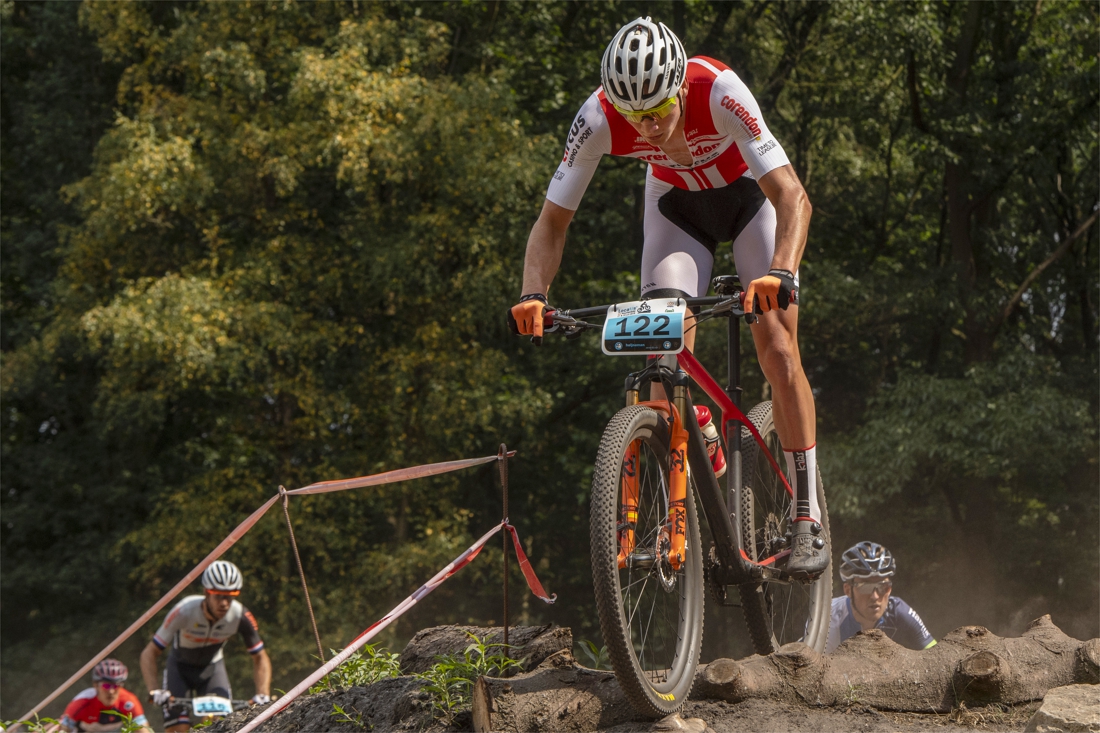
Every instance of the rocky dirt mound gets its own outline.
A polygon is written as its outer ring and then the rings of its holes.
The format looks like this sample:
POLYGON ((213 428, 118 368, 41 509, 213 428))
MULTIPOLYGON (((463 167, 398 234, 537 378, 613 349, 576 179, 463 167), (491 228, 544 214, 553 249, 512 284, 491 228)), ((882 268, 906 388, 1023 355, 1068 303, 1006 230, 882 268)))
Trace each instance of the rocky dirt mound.
MULTIPOLYGON (((511 678, 480 678, 473 690, 471 707, 444 724, 433 709, 432 696, 419 678, 406 675, 368 686, 304 696, 262 726, 260 731, 616 731, 800 731, 922 731, 960 725, 979 729, 1022 730, 1048 690, 1073 683, 1100 683, 1100 639, 1081 642, 1067 637, 1045 617, 1034 621, 1021 638, 1003 639, 980 627, 963 627, 948 635, 932 650, 916 653, 899 647, 879 632, 856 635, 831 656, 819 655, 800 644, 787 645, 775 654, 738 661, 718 660, 700 668, 695 692, 680 717, 657 722, 639 718, 622 695, 612 673, 580 667, 572 656, 570 630, 550 626, 514 630, 510 640, 516 646, 512 656, 528 658, 523 672, 511 678)), ((492 639, 496 630, 467 627, 440 627, 419 633, 401 656, 403 673, 423 669, 436 654, 461 653, 469 642, 467 631, 492 639)), ((221 733, 236 731, 260 712, 254 709, 239 712, 209 729, 221 733)))

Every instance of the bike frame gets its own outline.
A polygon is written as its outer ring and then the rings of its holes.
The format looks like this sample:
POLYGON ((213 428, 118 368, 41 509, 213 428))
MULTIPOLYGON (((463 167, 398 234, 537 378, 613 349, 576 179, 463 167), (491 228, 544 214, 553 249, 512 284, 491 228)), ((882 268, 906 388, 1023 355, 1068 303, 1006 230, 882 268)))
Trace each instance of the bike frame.
MULTIPOLYGON (((789 548, 755 561, 745 552, 739 517, 742 486, 742 435, 737 422, 747 428, 790 496, 794 496, 793 489, 759 432, 740 408, 741 396, 740 318, 746 314, 738 308, 731 307, 722 315, 728 318, 728 386, 723 390, 696 357, 686 349, 675 356, 680 372, 653 365, 626 378, 627 404, 643 404, 662 413, 671 424, 669 496, 670 565, 678 570, 682 562, 684 543, 684 510, 687 488, 686 465, 695 466, 694 474, 703 510, 715 542, 722 572, 721 582, 726 585, 739 585, 767 579, 784 579, 785 575, 774 568, 775 562, 790 554, 789 548), (696 420, 681 417, 695 415, 687 387, 688 378, 700 387, 721 410, 720 421, 728 452, 727 484, 725 497, 711 468, 702 433, 696 420), (664 383, 666 399, 639 403, 638 394, 646 375, 664 383)), ((631 474, 633 448, 624 461, 624 501, 621 507, 621 523, 627 528, 620 540, 619 564, 624 568, 634 548, 633 526, 637 515, 637 477, 631 474)), ((713 305, 730 301, 730 297, 687 298, 688 306, 713 305)), ((606 313, 606 306, 561 312, 576 317, 606 313)))

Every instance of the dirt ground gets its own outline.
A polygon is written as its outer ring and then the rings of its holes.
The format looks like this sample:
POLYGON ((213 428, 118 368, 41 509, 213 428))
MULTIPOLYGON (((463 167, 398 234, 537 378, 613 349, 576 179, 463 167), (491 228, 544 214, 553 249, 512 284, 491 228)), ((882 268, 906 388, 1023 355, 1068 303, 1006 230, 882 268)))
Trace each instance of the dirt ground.
MULTIPOLYGON (((1040 703, 1013 707, 993 707, 957 710, 950 714, 893 713, 857 706, 845 709, 817 708, 784 704, 763 700, 751 700, 736 704, 716 701, 689 701, 682 714, 682 718, 701 718, 713 733, 779 733, 811 731, 826 733, 870 733, 980 730, 985 731, 1022 731, 1040 703)), ((324 731, 347 733, 398 731, 422 731, 429 733, 472 730, 470 713, 459 713, 449 726, 438 720, 432 709, 430 697, 419 689, 419 682, 411 677, 399 677, 369 686, 305 696, 260 728, 266 732, 285 731, 289 733, 324 731)), ((259 712, 254 709, 242 711, 207 729, 211 733, 229 733, 237 730, 259 712)), ((653 722, 640 720, 597 730, 617 733, 653 730, 653 722)), ((543 729, 547 731, 570 731, 579 729, 562 720, 543 729)))

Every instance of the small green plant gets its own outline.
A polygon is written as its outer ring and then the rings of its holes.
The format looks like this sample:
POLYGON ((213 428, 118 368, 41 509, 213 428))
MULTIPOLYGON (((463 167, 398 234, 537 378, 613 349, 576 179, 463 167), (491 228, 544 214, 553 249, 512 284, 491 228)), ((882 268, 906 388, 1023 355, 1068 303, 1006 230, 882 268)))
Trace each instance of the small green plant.
POLYGON ((216 720, 213 716, 204 718, 191 726, 191 730, 194 730, 203 728, 208 727, 214 724, 216 720))
POLYGON ((849 708, 857 706, 861 704, 860 693, 863 686, 858 684, 854 685, 846 678, 847 689, 845 695, 845 706, 849 708))
MULTIPOLYGON (((336 688, 346 688, 354 686, 365 686, 381 680, 399 676, 400 672, 399 655, 368 644, 353 654, 341 665, 315 685, 308 690, 312 694, 336 688)), ((331 650, 334 655, 337 651, 331 650)))
POLYGON ((504 644, 489 644, 472 633, 467 634, 473 640, 461 655, 437 656, 437 662, 424 672, 415 676, 424 683, 421 689, 430 694, 435 717, 450 725, 454 722, 455 716, 467 707, 474 682, 480 676, 499 676, 513 668, 522 667, 523 661, 510 658, 503 649, 504 644))
POLYGON ((6 731, 13 725, 18 723, 23 731, 30 733, 43 733, 54 726, 60 726, 60 721, 52 718, 40 718, 36 715, 34 721, 25 720, 21 721, 17 720, 4 721, 0 722, 0 726, 6 731))
POLYGON ((107 710, 106 713, 122 718, 122 725, 118 733, 138 733, 147 726, 135 723, 133 714, 127 714, 117 710, 107 710))
POLYGON ((608 650, 606 644, 598 649, 592 641, 584 639, 579 642, 581 649, 588 661, 590 668, 597 670, 610 669, 610 664, 608 650))
POLYGON ((333 704, 333 711, 329 716, 334 717, 340 722, 347 722, 362 730, 372 730, 374 726, 363 723, 362 714, 352 706, 351 710, 357 714, 353 717, 339 705, 333 704))

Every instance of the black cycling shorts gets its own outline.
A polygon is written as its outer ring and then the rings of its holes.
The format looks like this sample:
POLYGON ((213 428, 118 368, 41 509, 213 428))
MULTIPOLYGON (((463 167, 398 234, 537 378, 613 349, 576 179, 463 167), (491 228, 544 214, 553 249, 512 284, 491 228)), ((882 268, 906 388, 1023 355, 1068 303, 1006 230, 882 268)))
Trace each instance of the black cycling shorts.
MULTIPOLYGON (((164 672, 164 688, 177 698, 195 697, 206 695, 215 695, 231 699, 232 695, 231 688, 223 658, 206 666, 196 666, 182 663, 170 653, 164 672)), ((190 724, 190 706, 186 704, 173 704, 163 706, 164 722, 165 728, 184 723, 190 724)))

